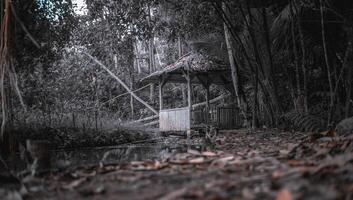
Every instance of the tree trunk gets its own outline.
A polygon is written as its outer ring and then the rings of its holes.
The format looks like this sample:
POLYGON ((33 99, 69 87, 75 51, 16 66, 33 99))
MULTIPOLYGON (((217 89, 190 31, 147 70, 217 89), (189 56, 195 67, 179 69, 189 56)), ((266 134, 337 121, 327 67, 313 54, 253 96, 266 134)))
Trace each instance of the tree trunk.
MULTIPOLYGON (((149 61, 150 67, 149 65, 150 70, 150 74, 154 72, 155 71, 154 60, 154 54, 152 42, 152 39, 150 39, 149 44, 149 61)), ((150 101, 153 102, 154 98, 154 85, 152 82, 150 85, 150 101)))
POLYGON ((0 4, 0 24, 2 24, 4 13, 4 1, 1 1, 0 4))
MULTIPOLYGON (((178 38, 178 58, 182 57, 183 52, 182 41, 181 37, 179 35, 178 38)), ((182 91, 183 105, 186 105, 187 101, 187 98, 185 86, 182 83, 181 87, 182 91)))
MULTIPOLYGON (((327 71, 328 80, 329 84, 330 94, 330 110, 333 108, 334 104, 334 100, 333 87, 331 77, 331 71, 329 62, 328 57, 326 43, 326 39, 324 21, 324 16, 323 5, 322 0, 320 0, 320 5, 321 21, 321 25, 322 43, 324 51, 324 54, 327 71)), ((330 111, 328 114, 328 118, 327 125, 330 126, 331 124, 332 116, 330 111)))
POLYGON ((348 89, 347 93, 345 105, 345 118, 348 118, 350 114, 351 102, 352 85, 352 75, 353 67, 352 63, 349 67, 347 78, 348 82, 348 86, 347 91, 348 89))
POLYGON ((345 63, 343 64, 346 64, 348 68, 348 71, 346 80, 348 81, 348 85, 346 94, 345 109, 345 118, 348 118, 350 114, 351 103, 352 85, 353 59, 353 30, 352 30, 353 28, 348 28, 349 30, 347 36, 348 34, 349 40, 348 38, 347 55, 347 59, 345 63))
MULTIPOLYGON (((302 58, 301 65, 303 76, 303 92, 304 108, 305 113, 308 113, 308 109, 307 90, 307 79, 306 60, 306 52, 304 38, 302 26, 301 16, 298 16, 297 24, 299 32, 300 42, 302 54, 302 58)), ((294 6, 296 13, 300 14, 296 6, 294 6)), ((296 1, 294 0, 295 5, 296 3, 296 1)))
MULTIPOLYGON (((149 40, 148 47, 149 45, 149 62, 150 74, 154 72, 155 70, 155 64, 154 53, 153 44, 154 38, 153 33, 150 34, 152 34, 149 40)), ((154 86, 153 82, 150 86, 150 101, 153 102, 154 100, 154 86)), ((152 21, 151 10, 150 5, 148 5, 148 25, 151 26, 151 19, 152 21)))
MULTIPOLYGON (((131 119, 133 120, 135 116, 134 101, 134 99, 132 95, 130 95, 130 99, 131 115, 131 119)), ((130 88, 132 92, 134 89, 134 76, 132 72, 131 74, 131 77, 130 88)))
POLYGON ((192 117, 192 112, 193 108, 192 105, 193 103, 192 98, 193 90, 191 80, 192 78, 190 72, 190 67, 188 64, 187 76, 187 80, 188 96, 188 105, 189 111, 188 113, 190 122, 190 126, 188 130, 187 131, 187 140, 188 144, 190 143, 191 133, 192 117))
POLYGON ((258 127, 258 122, 257 124, 258 120, 258 91, 259 75, 259 71, 257 66, 254 80, 255 84, 253 85, 255 85, 254 98, 253 103, 254 101, 252 116, 252 128, 254 129, 258 127))
POLYGON ((135 53, 136 65, 138 74, 142 73, 141 72, 140 59, 140 55, 137 43, 138 43, 138 40, 136 40, 136 42, 134 44, 135 53))
MULTIPOLYGON (((246 126, 247 124, 247 118, 244 110, 240 100, 239 93, 239 86, 237 70, 236 66, 234 61, 233 52, 231 41, 228 28, 226 24, 224 22, 224 29, 225 39, 227 47, 228 55, 231 69, 231 73, 234 90, 238 106, 240 110, 241 111, 245 121, 246 126)), ((226 12, 226 10, 225 3, 223 3, 223 10, 225 14, 226 12)))
MULTIPOLYGON (((0 88, 2 99, 1 97, 2 111, 2 120, 0 137, 0 141, 1 141, 5 144, 10 142, 10 140, 6 140, 4 137, 6 126, 8 114, 7 111, 7 104, 5 88, 5 75, 8 69, 7 68, 9 64, 10 50, 9 51, 10 41, 10 32, 11 14, 11 10, 10 6, 11 2, 9 0, 5 0, 0 3, 5 7, 2 7, 2 8, 4 12, 1 23, 1 29, 0 36, 1 40, 0 47, 0 88)), ((6 150, 6 145, 1 145, 2 150, 6 150)), ((9 135, 10 137, 13 135, 9 135)))
MULTIPOLYGON (((263 71, 263 66, 260 57, 256 40, 256 38, 255 34, 253 30, 253 21, 251 12, 250 7, 248 1, 247 3, 247 10, 249 17, 249 23, 246 23, 250 36, 253 47, 253 49, 257 63, 255 70, 254 87, 255 85, 254 98, 254 103, 253 108, 254 106, 252 117, 252 128, 254 129, 258 127, 258 94, 259 74, 259 68, 263 71)), ((242 10, 241 6, 240 9, 242 10)))
MULTIPOLYGON (((270 88, 272 88, 274 93, 274 95, 273 96, 275 105, 277 105, 276 115, 278 115, 281 111, 282 110, 280 105, 278 102, 278 93, 276 80, 274 76, 274 70, 273 57, 271 47, 271 40, 269 32, 269 29, 267 21, 267 12, 265 7, 262 8, 262 12, 264 31, 265 37, 267 50, 269 59, 270 69, 269 77, 270 81, 270 88)), ((278 123, 277 121, 277 117, 275 117, 275 125, 276 127, 278 123)))
MULTIPOLYGON (((257 66, 253 64, 242 40, 235 30, 237 29, 232 25, 232 24, 227 16, 224 12, 222 8, 222 5, 219 6, 220 3, 214 2, 213 5, 216 10, 219 14, 223 21, 227 26, 229 31, 230 31, 230 34, 240 47, 242 52, 243 52, 245 59, 247 63, 250 67, 251 72, 255 74, 256 72, 256 68, 257 66)), ((267 90, 262 80, 259 76, 259 83, 263 91, 265 96, 267 99, 272 98, 269 96, 271 96, 267 90)), ((245 15, 240 5, 239 8, 244 18, 245 18, 245 15)), ((260 77, 263 74, 259 74, 260 77)))
MULTIPOLYGON (((300 96, 301 92, 300 82, 299 65, 299 58, 297 50, 297 45, 295 37, 295 20, 293 10, 293 2, 292 0, 290 1, 290 5, 291 23, 291 35, 293 47, 293 51, 295 60, 294 59, 295 64, 296 78, 296 84, 297 94, 297 98, 300 96)), ((298 105, 296 105, 298 110, 299 109, 300 109, 298 105)))

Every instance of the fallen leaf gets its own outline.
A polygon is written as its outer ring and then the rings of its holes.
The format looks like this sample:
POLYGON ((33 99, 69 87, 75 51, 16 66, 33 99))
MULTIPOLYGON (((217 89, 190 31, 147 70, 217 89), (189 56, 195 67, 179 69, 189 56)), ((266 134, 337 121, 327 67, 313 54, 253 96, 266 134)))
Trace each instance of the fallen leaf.
POLYGON ((302 166, 303 164, 303 162, 299 160, 288 160, 287 163, 288 165, 293 166, 302 166))
POLYGON ((293 198, 291 193, 288 189, 284 188, 285 189, 281 189, 277 194, 276 200, 292 200, 293 198))
POLYGON ((244 199, 255 199, 256 195, 248 188, 247 187, 242 190, 242 195, 244 199))
POLYGON ((337 135, 336 131, 334 130, 330 130, 322 132, 320 134, 326 137, 336 137, 337 135))
POLYGON ((224 157, 213 161, 211 165, 212 166, 225 167, 229 162, 230 161, 234 159, 234 156, 227 156, 229 157, 224 157))
POLYGON ((195 158, 188 161, 190 164, 200 164, 205 162, 205 161, 204 157, 197 157, 199 158, 195 158))
POLYGON ((284 173, 279 171, 274 171, 272 174, 271 178, 275 180, 280 178, 284 176, 284 173))
POLYGON ((167 164, 162 164, 158 161, 143 161, 145 162, 139 161, 133 161, 135 162, 131 162, 129 166, 128 164, 128 168, 130 168, 134 170, 158 170, 163 168, 167 166, 167 164))
POLYGON ((70 174, 73 175, 71 176, 75 178, 84 177, 91 177, 96 175, 96 171, 92 171, 91 173, 86 173, 82 171, 77 171, 77 172, 70 174))
POLYGON ((206 152, 202 152, 201 155, 204 156, 209 157, 213 157, 217 155, 216 153, 208 151, 204 151, 206 152))
POLYGON ((344 190, 346 191, 344 192, 351 193, 353 192, 353 184, 352 184, 348 186, 346 186, 344 190))
POLYGON ((282 156, 286 156, 291 152, 288 150, 280 150, 279 152, 282 156))
POLYGON ((68 190, 72 190, 79 186, 88 179, 86 178, 88 177, 84 177, 73 181, 67 185, 64 185, 63 188, 68 190))
POLYGON ((188 148, 187 153, 194 155, 199 155, 202 154, 198 151, 190 149, 189 150, 188 148))
POLYGON ((159 200, 169 200, 180 199, 180 197, 181 197, 187 192, 186 188, 181 188, 181 189, 174 191, 160 198, 159 200))

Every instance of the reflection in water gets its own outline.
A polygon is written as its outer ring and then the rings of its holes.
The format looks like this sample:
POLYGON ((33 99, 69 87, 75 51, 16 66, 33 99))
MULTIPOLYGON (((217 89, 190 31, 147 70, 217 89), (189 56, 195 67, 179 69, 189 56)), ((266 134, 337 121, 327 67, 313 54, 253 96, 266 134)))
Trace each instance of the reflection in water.
MULTIPOLYGON (((68 169, 72 168, 90 166, 102 164, 116 164, 129 162, 134 161, 154 160, 158 159, 158 160, 167 158, 174 153, 178 153, 187 152, 188 147, 186 145, 168 146, 164 144, 150 144, 152 145, 134 146, 127 146, 112 148, 106 148, 102 147, 100 148, 78 149, 69 151, 61 150, 52 151, 51 156, 51 168, 55 170, 68 169)), ((9 164, 14 171, 21 171, 26 169, 26 163, 20 159, 19 160, 19 156, 9 160, 9 164)), ((200 150, 201 146, 191 146, 192 149, 200 150)))
MULTIPOLYGON (((155 144, 156 145, 144 146, 137 146, 119 147, 112 149, 107 149, 103 148, 97 149, 90 149, 70 151, 71 152, 60 151, 56 152, 52 158, 52 166, 55 168, 67 168, 81 166, 104 164, 115 164, 136 161, 150 160, 163 159, 170 157, 171 154, 176 153, 187 152, 187 146, 177 146, 173 147, 155 144)), ((197 146, 193 146, 192 149, 201 149, 197 146)))

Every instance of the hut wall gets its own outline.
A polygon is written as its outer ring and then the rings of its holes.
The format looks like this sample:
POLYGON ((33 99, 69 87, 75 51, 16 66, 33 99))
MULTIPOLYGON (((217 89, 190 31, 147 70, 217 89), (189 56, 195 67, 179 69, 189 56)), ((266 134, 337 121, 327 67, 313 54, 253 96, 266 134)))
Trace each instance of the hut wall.
POLYGON ((161 110, 159 115, 161 116, 159 118, 160 122, 160 131, 186 131, 190 129, 190 121, 188 111, 189 113, 189 108, 187 107, 183 107, 185 108, 180 108, 164 110, 161 110))

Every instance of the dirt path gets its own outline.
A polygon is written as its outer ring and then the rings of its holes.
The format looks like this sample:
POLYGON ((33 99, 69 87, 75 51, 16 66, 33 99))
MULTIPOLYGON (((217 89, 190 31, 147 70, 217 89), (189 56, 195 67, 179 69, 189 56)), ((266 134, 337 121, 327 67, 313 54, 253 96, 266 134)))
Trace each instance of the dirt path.
POLYGON ((216 141, 216 148, 212 151, 199 152, 191 150, 187 153, 175 154, 164 160, 156 161, 135 162, 110 166, 98 166, 93 168, 81 169, 70 172, 52 173, 39 178, 27 177, 23 181, 27 191, 22 190, 19 194, 27 199, 82 199, 86 198, 95 199, 162 199, 166 200, 179 199, 276 199, 280 200, 301 199, 352 199, 353 189, 353 138, 332 137, 331 133, 324 135, 311 135, 300 133, 293 133, 272 131, 259 131, 255 133, 249 133, 240 130, 224 132, 219 135, 216 141))

